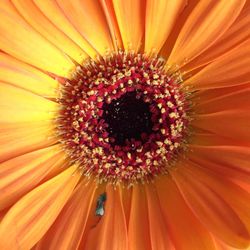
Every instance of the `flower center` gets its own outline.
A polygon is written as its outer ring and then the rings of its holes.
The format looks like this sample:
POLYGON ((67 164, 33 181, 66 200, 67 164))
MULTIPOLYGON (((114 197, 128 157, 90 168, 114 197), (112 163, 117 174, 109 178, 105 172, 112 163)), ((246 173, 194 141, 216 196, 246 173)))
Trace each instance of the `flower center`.
POLYGON ((180 86, 180 75, 170 74, 166 69, 165 61, 159 58, 139 54, 120 52, 99 59, 95 61, 91 60, 78 67, 71 80, 67 81, 63 87, 60 102, 62 106, 58 121, 59 132, 66 151, 74 163, 78 164, 84 175, 96 176, 99 181, 124 182, 132 182, 148 180, 159 174, 166 172, 171 163, 181 148, 186 132, 188 121, 186 113, 187 105, 184 94, 180 86))
POLYGON ((128 92, 117 99, 115 99, 109 104, 105 104, 103 108, 104 112, 103 117, 108 126, 107 130, 109 134, 114 140, 113 145, 124 145, 129 142, 137 140, 140 141, 142 140, 141 135, 145 133, 145 134, 150 135, 152 132, 152 125, 150 108, 149 104, 143 101, 139 94, 134 91, 132 92, 128 92))

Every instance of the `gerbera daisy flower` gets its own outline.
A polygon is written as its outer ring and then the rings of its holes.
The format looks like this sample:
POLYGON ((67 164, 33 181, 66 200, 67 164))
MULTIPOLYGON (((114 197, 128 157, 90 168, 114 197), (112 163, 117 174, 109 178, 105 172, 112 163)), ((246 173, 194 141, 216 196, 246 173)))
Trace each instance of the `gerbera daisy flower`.
POLYGON ((173 1, 155 0, 76 0, 72 1, 62 0, 3 0, 0 5, 0 153, 0 249, 5 250, 26 249, 41 250, 109 249, 118 250, 182 250, 247 249, 250 242, 250 167, 250 91, 249 78, 250 53, 249 34, 250 18, 249 0, 196 1, 178 0, 173 1))

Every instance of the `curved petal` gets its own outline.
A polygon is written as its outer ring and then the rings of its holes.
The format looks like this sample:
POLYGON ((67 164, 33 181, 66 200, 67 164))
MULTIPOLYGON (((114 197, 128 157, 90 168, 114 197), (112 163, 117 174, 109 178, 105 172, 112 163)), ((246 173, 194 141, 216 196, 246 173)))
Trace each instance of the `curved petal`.
POLYGON ((162 47, 169 35, 179 15, 187 3, 187 0, 168 1, 164 0, 148 0, 146 4, 145 27, 145 52, 149 53, 151 52, 158 53, 162 47))
POLYGON ((121 196, 121 188, 117 186, 116 190, 112 185, 107 185, 106 191, 107 195, 107 199, 105 205, 105 213, 96 227, 91 230, 89 234, 85 249, 102 250, 110 249, 111 250, 127 250, 128 248, 127 231, 126 222, 121 196))
POLYGON ((120 31, 123 42, 123 45, 125 50, 129 50, 131 49, 137 51, 140 49, 142 41, 144 29, 144 15, 145 1, 141 0, 129 0, 125 1, 121 0, 113 0, 113 4, 116 16, 120 31))
POLYGON ((60 148, 57 146, 52 146, 47 148, 35 151, 12 159, 4 162, 0 164, 0 190, 1 194, 0 199, 0 210, 8 207, 11 205, 23 195, 30 191, 33 188, 54 168, 63 163, 64 159, 64 154, 60 152, 60 148))
POLYGON ((36 5, 40 10, 43 14, 45 16, 49 19, 49 21, 55 25, 58 30, 60 30, 73 41, 87 54, 92 57, 96 56, 96 52, 94 49, 75 28, 65 15, 61 8, 58 5, 56 1, 46 0, 41 1, 39 0, 33 0, 36 5))
POLYGON ((226 1, 225 0, 221 1, 214 0, 208 1, 202 0, 198 4, 190 15, 183 27, 178 37, 174 47, 167 62, 171 65, 176 63, 182 65, 186 61, 192 60, 195 56, 196 57, 218 40, 232 24, 238 16, 243 7, 245 3, 245 0, 236 1, 232 0, 226 1))
POLYGON ((250 6, 246 1, 246 5, 241 12, 239 16, 229 29, 208 49, 192 61, 185 65, 183 69, 185 71, 191 71, 197 68, 207 64, 217 59, 243 43, 244 41, 249 40, 250 36, 250 32, 249 28, 250 24, 250 14, 249 16, 250 6))
POLYGON ((194 145, 190 146, 193 152, 189 156, 190 160, 213 171, 218 174, 219 174, 223 177, 227 177, 233 180, 241 180, 247 183, 250 183, 250 170, 249 166, 250 156, 250 151, 249 147, 237 146, 209 146, 194 145))
POLYGON ((91 207, 96 189, 96 185, 94 181, 88 183, 86 178, 79 183, 72 196, 67 203, 58 217, 55 222, 43 238, 37 245, 36 250, 41 249, 53 250, 54 249, 60 250, 69 249, 78 249, 82 236, 86 226, 87 220, 89 216, 91 207))
POLYGON ((238 248, 244 248, 248 246, 250 241, 250 237, 248 232, 245 226, 239 217, 231 207, 224 199, 221 195, 216 192, 210 185, 204 184, 195 179, 193 175, 188 174, 188 172, 184 164, 184 167, 180 168, 176 171, 172 171, 171 174, 173 176, 183 195, 183 196, 191 208, 199 219, 212 233, 225 242, 231 246, 238 248))
POLYGON ((151 250, 150 233, 149 224, 148 213, 146 195, 144 186, 140 184, 133 186, 131 205, 130 216, 128 228, 128 233, 129 249, 136 249, 151 250))
POLYGON ((187 84, 190 84, 190 87, 194 90, 217 88, 234 86, 243 84, 249 82, 250 74, 249 68, 250 60, 250 50, 249 41, 247 41, 242 44, 216 61, 213 62, 204 68, 198 73, 189 79, 187 84))
POLYGON ((78 0, 73 1, 63 0, 57 1, 58 4, 63 11, 65 15, 75 27, 79 33, 83 36, 92 47, 102 55, 109 50, 113 50, 113 46, 112 41, 108 27, 106 21, 105 16, 98 1, 86 0, 82 1, 78 0))
POLYGON ((189 166, 185 166, 185 171, 188 171, 189 176, 195 177, 195 179, 204 185, 211 187, 216 193, 220 194, 223 198, 234 210, 238 215, 250 233, 250 193, 248 193, 237 185, 230 181, 226 179, 216 175, 211 171, 205 168, 198 165, 192 164, 187 165, 189 166))
POLYGON ((154 184, 147 184, 145 187, 147 200, 148 212, 149 221, 150 233, 150 237, 152 250, 163 250, 167 249, 169 250, 173 250, 175 249, 170 239, 169 234, 167 227, 167 226, 164 221, 164 218, 162 213, 160 204, 157 192, 156 191, 154 184))
POLYGON ((5 1, 5 3, 0 6, 0 12, 1 16, 0 29, 1 36, 0 37, 0 49, 10 54, 18 59, 30 64, 41 69, 45 71, 51 72, 60 76, 68 76, 70 72, 74 67, 72 61, 54 46, 50 43, 42 36, 35 31, 20 17, 16 11, 13 6, 11 6, 9 1, 5 1))
POLYGON ((72 166, 59 175, 39 186, 21 199, 11 208, 3 219, 0 226, 0 242, 2 250, 8 248, 8 244, 15 242, 20 249, 29 249, 35 245, 43 236, 54 221, 71 195, 80 177, 76 167, 72 166), (7 243, 4 239, 9 239, 7 243))
POLYGON ((39 33, 66 54, 72 58, 78 63, 82 63, 87 56, 85 52, 78 46, 66 35, 54 26, 43 14, 35 4, 32 0, 28 0, 24 1, 12 0, 13 4, 17 9, 18 11, 29 24, 39 33))
POLYGON ((58 97, 56 92, 58 87, 58 82, 35 68, 28 65, 4 53, 0 52, 0 81, 7 83, 9 83, 38 95, 45 97, 54 98, 58 97))
POLYGON ((245 141, 249 141, 250 137, 250 132, 249 134, 250 126, 250 114, 249 109, 232 109, 234 110, 219 111, 214 113, 197 115, 193 123, 193 127, 200 128, 218 135, 233 139, 245 141))
POLYGON ((165 222, 169 229, 169 234, 174 244, 175 249, 182 250, 215 250, 215 247, 211 237, 208 231, 202 226, 186 204, 178 189, 176 185, 170 176, 162 176, 155 183, 161 207, 165 222))

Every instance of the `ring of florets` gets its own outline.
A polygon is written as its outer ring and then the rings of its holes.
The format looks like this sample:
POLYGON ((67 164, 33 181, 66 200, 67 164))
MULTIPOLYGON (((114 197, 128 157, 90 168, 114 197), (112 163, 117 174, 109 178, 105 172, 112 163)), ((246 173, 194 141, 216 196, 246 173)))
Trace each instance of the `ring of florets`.
MULTIPOLYGON (((115 182, 148 180, 154 176, 167 171, 168 166, 176 153, 180 150, 188 123, 186 111, 187 107, 185 95, 180 86, 182 81, 180 74, 172 74, 166 70, 166 64, 163 59, 135 53, 119 52, 94 60, 87 60, 83 66, 78 66, 71 79, 62 86, 60 99, 61 109, 58 120, 58 128, 62 142, 71 160, 78 165, 84 175, 94 175, 100 180, 115 182), (149 115, 143 115, 148 126, 146 131, 140 131, 138 135, 126 138, 119 128, 111 127, 110 116, 113 120, 120 114, 114 111, 116 105, 122 105, 127 99, 135 103, 139 102, 145 106, 149 115)), ((135 119, 142 119, 139 112, 135 119)), ((125 121, 126 133, 130 133, 127 126, 125 121)))

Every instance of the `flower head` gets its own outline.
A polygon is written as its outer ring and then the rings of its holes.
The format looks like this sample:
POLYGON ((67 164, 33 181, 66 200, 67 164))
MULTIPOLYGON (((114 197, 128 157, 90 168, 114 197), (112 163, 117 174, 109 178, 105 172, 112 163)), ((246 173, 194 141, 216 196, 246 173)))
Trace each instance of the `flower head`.
POLYGON ((12 0, 0 4, 0 113, 0 248, 9 250, 22 249, 117 249, 121 250, 138 249, 154 250, 163 249, 189 250, 198 249, 247 249, 250 242, 249 148, 250 108, 249 69, 250 58, 249 33, 249 1, 213 1, 99 0, 54 1, 40 0, 30 1, 12 0))

